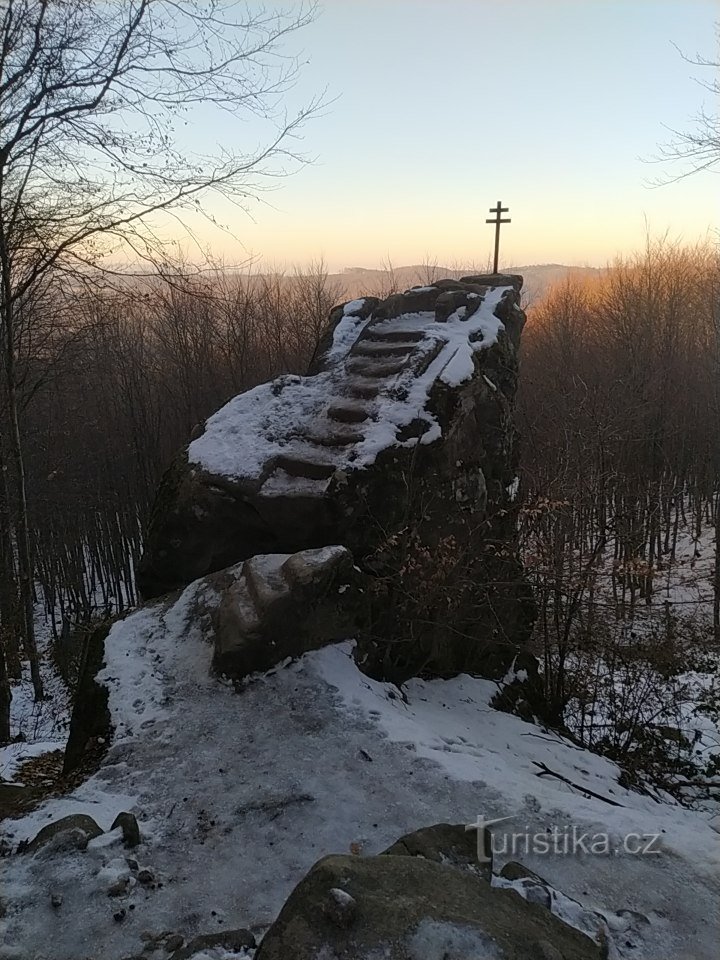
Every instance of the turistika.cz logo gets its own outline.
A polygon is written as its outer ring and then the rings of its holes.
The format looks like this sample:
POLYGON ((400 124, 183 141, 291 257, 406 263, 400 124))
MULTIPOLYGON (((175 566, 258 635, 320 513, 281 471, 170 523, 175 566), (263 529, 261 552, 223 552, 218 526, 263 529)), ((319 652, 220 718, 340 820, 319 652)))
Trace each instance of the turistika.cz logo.
POLYGON ((477 830, 477 858, 479 863, 490 863, 495 855, 546 855, 569 856, 591 855, 610 856, 624 853, 631 855, 656 855, 662 852, 660 845, 661 833, 629 833, 618 839, 611 838, 609 834, 602 832, 593 833, 573 825, 560 827, 554 824, 542 831, 531 831, 529 827, 518 831, 505 831, 494 833, 488 828, 512 819, 508 817, 489 819, 478 816, 475 822, 465 825, 465 831, 477 830))

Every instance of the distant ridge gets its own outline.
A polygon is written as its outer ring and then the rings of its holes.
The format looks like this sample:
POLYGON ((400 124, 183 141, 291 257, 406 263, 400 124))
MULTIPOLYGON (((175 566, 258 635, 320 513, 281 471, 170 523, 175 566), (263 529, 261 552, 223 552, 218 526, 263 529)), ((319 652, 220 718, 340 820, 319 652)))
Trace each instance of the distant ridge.
MULTIPOLYGON (((346 267, 341 272, 330 275, 329 279, 338 283, 350 298, 366 294, 389 292, 390 286, 405 288, 418 284, 429 283, 433 280, 449 277, 459 277, 467 274, 487 271, 487 264, 472 264, 459 268, 453 268, 432 264, 420 264, 384 269, 377 269, 362 267, 346 267)), ((597 276, 604 268, 574 266, 553 263, 501 267, 501 272, 521 274, 524 278, 523 301, 529 305, 543 296, 551 286, 572 274, 584 277, 597 276)))

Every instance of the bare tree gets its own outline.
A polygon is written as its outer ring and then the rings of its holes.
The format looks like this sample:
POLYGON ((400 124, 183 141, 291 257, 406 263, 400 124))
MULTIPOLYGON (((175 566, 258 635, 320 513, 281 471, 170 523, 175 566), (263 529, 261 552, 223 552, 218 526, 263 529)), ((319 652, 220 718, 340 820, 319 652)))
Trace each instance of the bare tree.
MULTIPOLYGON (((720 102, 720 56, 713 58, 707 58, 699 54, 692 58, 681 54, 686 62, 712 72, 712 80, 699 79, 700 86, 711 94, 712 107, 709 112, 702 106, 693 119, 691 128, 683 131, 671 130, 672 140, 668 143, 661 146, 658 160, 682 164, 678 173, 659 182, 664 182, 677 180, 697 172, 715 167, 720 161, 720 112, 717 107, 720 102)), ((716 28, 716 41, 720 48, 720 23, 716 28)))
POLYGON ((551 715, 566 722, 581 740, 629 764, 647 763, 664 777, 672 767, 667 745, 663 746, 660 713, 678 717, 688 665, 716 655, 720 614, 720 434, 720 328, 718 324, 718 253, 711 243, 683 246, 662 238, 647 242, 643 251, 619 260, 594 278, 571 277, 552 288, 530 312, 524 333, 519 408, 523 439, 520 536, 525 564, 535 591, 538 614, 534 638, 545 662, 542 676, 551 715), (716 554, 713 571, 708 550, 713 523, 716 554), (687 595, 674 592, 679 573, 687 595))
POLYGON ((283 98, 297 76, 298 60, 282 55, 285 36, 310 22, 316 13, 312 2, 284 11, 251 10, 233 0, 111 0, 6 0, 0 12, 0 322, 8 448, 13 470, 13 518, 24 637, 37 698, 43 696, 33 632, 33 575, 19 406, 18 342, 33 303, 54 285, 84 284, 116 254, 148 260, 164 255, 158 217, 164 214, 183 224, 192 213, 214 219, 207 202, 215 195, 241 206, 273 178, 284 175, 301 160, 291 145, 301 125, 320 106, 316 100, 289 117, 282 109, 283 98), (225 143, 188 149, 182 132, 198 118, 198 109, 214 112, 225 143), (264 125, 264 144, 248 154, 237 147, 236 126, 251 113, 264 125))

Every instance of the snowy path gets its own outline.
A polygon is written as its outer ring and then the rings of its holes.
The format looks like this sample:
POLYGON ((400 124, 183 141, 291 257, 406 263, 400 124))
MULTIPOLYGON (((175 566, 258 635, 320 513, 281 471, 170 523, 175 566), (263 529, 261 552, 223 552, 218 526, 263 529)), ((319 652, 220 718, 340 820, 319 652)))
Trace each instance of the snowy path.
POLYGON ((616 929, 619 954, 651 960, 714 959, 720 837, 707 816, 627 792, 617 785, 614 765, 487 706, 495 685, 472 678, 409 684, 406 704, 391 685, 377 684, 356 671, 346 643, 324 649, 252 682, 240 694, 208 676, 211 652, 193 610, 199 585, 190 586, 172 607, 146 607, 114 627, 108 642, 107 678, 117 736, 100 771, 72 795, 50 802, 21 821, 3 825, 14 843, 33 835, 41 825, 69 813, 88 812, 106 830, 119 810, 134 809, 145 841, 135 852, 141 866, 150 869, 163 886, 153 889, 136 885, 124 899, 106 895, 113 862, 124 850, 106 847, 48 858, 19 856, 3 861, 6 916, 0 922, 0 958, 71 960, 99 956, 113 960, 141 952, 141 931, 195 933, 246 925, 260 933, 274 918, 291 889, 320 856, 359 844, 364 853, 378 853, 405 832, 440 821, 467 822, 484 817, 512 816, 513 829, 544 830, 574 824, 618 838, 629 831, 662 834, 664 850, 658 855, 517 856, 559 889, 597 910, 637 909, 649 918, 640 938, 616 929), (557 779, 537 776, 536 761, 624 807, 585 797, 557 779), (53 893, 64 896, 60 910, 50 906, 53 893), (128 912, 121 923, 112 918, 121 905, 128 912))

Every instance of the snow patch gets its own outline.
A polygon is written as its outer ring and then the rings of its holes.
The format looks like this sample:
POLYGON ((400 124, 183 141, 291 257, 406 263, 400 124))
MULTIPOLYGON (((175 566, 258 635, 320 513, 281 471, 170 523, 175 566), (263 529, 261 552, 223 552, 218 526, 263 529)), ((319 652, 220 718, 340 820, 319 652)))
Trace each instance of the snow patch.
POLYGON ((0 748, 0 781, 7 783, 18 783, 15 778, 20 768, 25 761, 62 748, 63 742, 41 740, 29 743, 21 742, 11 743, 0 748))
POLYGON ((504 954, 500 952, 493 938, 474 928, 457 923, 423 919, 409 938, 407 945, 409 957, 413 960, 438 960, 438 958, 451 957, 455 960, 500 960, 504 954))

